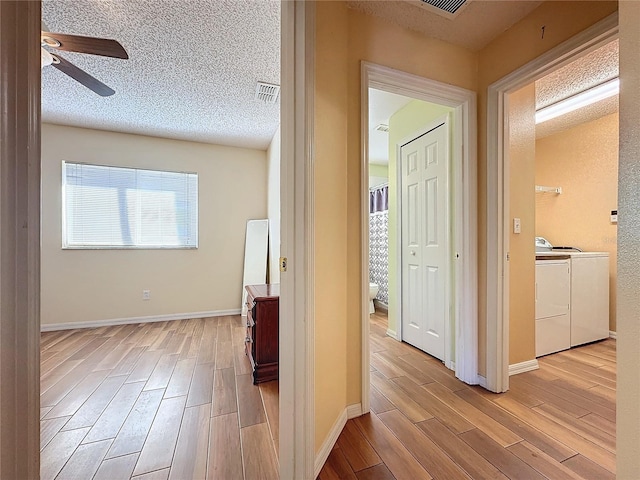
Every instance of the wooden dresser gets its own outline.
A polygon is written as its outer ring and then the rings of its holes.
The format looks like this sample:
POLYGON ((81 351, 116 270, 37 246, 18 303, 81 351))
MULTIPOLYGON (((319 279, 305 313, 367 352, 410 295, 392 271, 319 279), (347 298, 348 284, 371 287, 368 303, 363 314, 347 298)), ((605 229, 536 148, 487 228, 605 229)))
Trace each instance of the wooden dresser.
POLYGON ((253 370, 254 384, 278 379, 279 341, 279 284, 271 285, 246 285, 247 295, 247 334, 245 342, 245 351, 251 363, 253 370))

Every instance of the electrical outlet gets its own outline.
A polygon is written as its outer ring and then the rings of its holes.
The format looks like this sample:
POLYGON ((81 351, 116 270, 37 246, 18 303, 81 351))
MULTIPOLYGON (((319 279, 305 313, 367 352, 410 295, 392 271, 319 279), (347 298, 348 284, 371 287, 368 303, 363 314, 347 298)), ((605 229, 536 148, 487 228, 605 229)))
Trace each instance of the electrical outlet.
POLYGON ((516 234, 520 234, 521 232, 521 222, 520 218, 514 218, 513 221, 513 233, 516 234))
POLYGON ((150 300, 150 290, 143 290, 142 295, 142 299, 145 300, 150 300))

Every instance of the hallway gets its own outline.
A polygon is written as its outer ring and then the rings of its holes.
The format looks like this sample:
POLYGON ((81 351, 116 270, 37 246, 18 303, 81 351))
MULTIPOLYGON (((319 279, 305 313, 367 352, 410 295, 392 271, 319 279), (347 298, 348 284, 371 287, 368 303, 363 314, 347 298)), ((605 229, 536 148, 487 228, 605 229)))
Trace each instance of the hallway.
POLYGON ((540 358, 540 369, 510 377, 510 391, 500 395, 462 383, 437 360, 408 345, 386 336, 386 317, 375 313, 371 318, 371 413, 349 421, 319 476, 320 480, 339 479, 485 479, 615 479, 616 341, 610 339, 540 358))

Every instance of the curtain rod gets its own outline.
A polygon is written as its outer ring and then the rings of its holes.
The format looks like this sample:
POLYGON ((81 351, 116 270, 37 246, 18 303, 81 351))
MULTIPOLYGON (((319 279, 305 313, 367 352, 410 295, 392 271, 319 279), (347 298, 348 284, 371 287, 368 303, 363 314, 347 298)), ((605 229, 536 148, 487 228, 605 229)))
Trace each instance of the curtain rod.
POLYGON ((383 182, 385 183, 382 183, 372 187, 369 187, 370 192, 371 191, 386 187, 390 186, 388 182, 383 182))

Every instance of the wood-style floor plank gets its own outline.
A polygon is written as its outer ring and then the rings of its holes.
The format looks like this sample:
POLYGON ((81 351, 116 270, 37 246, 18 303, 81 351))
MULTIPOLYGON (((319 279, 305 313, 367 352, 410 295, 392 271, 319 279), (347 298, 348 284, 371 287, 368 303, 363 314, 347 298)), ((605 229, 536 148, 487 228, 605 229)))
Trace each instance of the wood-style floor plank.
POLYGON ((125 375, 114 377, 108 377, 103 382, 91 395, 84 404, 80 407, 69 421, 65 427, 68 430, 77 428, 81 428, 94 425, 100 416, 115 396, 126 379, 125 375))
POLYGON ((143 447, 134 470, 134 476, 143 474, 170 467, 172 463, 173 454, 177 440, 181 422, 185 407, 186 397, 173 397, 162 401, 158 410, 143 447))
POLYGON ((615 480, 615 474, 595 463, 582 455, 577 455, 563 462, 564 465, 585 479, 589 480, 593 479, 602 480, 615 480))
POLYGON ((107 480, 132 479, 244 479, 246 470, 268 478, 277 478, 277 456, 279 405, 278 381, 253 386, 249 362, 244 352, 244 330, 240 315, 227 317, 113 326, 42 334, 41 421, 42 478, 67 478, 107 480), (247 466, 243 462, 243 446, 261 450, 260 458, 246 456, 247 466))
POLYGON ((89 430, 89 428, 84 428, 63 432, 59 432, 48 444, 42 451, 40 460, 41 466, 40 476, 41 480, 53 480, 76 450, 89 430))
POLYGON ((212 403, 214 374, 215 370, 215 363, 200 363, 196 365, 193 375, 190 389, 187 397, 186 406, 190 407, 198 405, 208 404, 212 403))
POLYGON ((56 480, 76 480, 82 478, 92 478, 97 471, 110 445, 111 440, 105 440, 88 444, 80 445, 75 451, 56 478, 56 480))
POLYGON ((240 426, 245 427, 266 422, 266 416, 262 405, 262 401, 259 390, 253 383, 253 376, 250 374, 236 375, 236 383, 237 395, 239 400, 238 404, 240 421, 240 426))
POLYGON ((352 470, 355 472, 374 466, 381 463, 381 459, 373 448, 364 437, 362 433, 353 422, 347 422, 340 436, 336 445, 341 451, 345 453, 352 470))
POLYGON ((210 403, 185 409, 176 446, 175 457, 171 465, 169 480, 200 480, 206 477, 209 442, 211 407, 210 403))
POLYGON ((378 416, 382 421, 396 436, 409 451, 422 465, 434 479, 443 480, 469 480, 469 476, 447 455, 428 437, 397 410, 384 413, 378 416))
POLYGON ((144 391, 140 394, 127 418, 118 433, 110 448, 106 458, 117 457, 134 453, 137 453, 141 451, 159 407, 162 400, 163 394, 163 390, 153 390, 151 391, 144 391))
POLYGON ((123 385, 92 427, 85 439, 85 443, 88 443, 111 438, 115 438, 125 420, 136 401, 144 386, 144 382, 137 382, 123 385))
POLYGON ((93 479, 94 480, 128 480, 130 479, 138 457, 138 453, 104 460, 101 464, 93 479))
POLYGON ((521 478, 531 480, 546 480, 546 478, 508 450, 504 448, 487 435, 478 429, 474 429, 463 433, 459 436, 483 457, 488 460, 509 478, 521 478))
POLYGON ((249 479, 264 480, 277 480, 279 477, 278 465, 275 458, 275 453, 269 430, 266 422, 245 427, 240 430, 241 436, 244 470, 245 468, 245 478, 249 479))
POLYGON ((165 392, 165 398, 188 395, 196 362, 195 356, 191 358, 186 358, 178 361, 173 371, 168 385, 165 392))
POLYGON ((212 417, 210 421, 210 446, 208 456, 208 463, 207 480, 246 478, 243 473, 243 462, 241 450, 239 420, 238 415, 235 411, 234 413, 212 417))
POLYGON ((394 434, 386 427, 376 415, 364 415, 352 420, 362 432, 364 436, 373 447, 397 480, 407 480, 430 479, 432 478, 424 468, 413 456, 394 434))
POLYGON ((323 468, 318 477, 318 480, 357 480, 356 474, 354 472, 351 468, 345 456, 340 448, 334 448, 330 453, 325 464, 325 468, 323 468))
POLYGON ((530 466, 549 479, 558 480, 580 480, 579 476, 561 463, 559 463, 534 446, 525 441, 509 446, 508 450, 530 466))
POLYGON ((259 384, 259 387, 263 402, 263 403, 272 440, 276 453, 276 458, 279 458, 279 385, 277 381, 270 381, 259 384))
POLYGON ((374 479, 393 479, 398 476, 415 477, 399 470, 400 462, 388 452, 398 452, 418 461, 425 471, 434 478, 511 479, 589 480, 614 478, 615 474, 615 340, 606 340, 539 359, 540 369, 510 377, 510 390, 502 394, 495 394, 476 386, 468 386, 456 379, 452 371, 446 369, 440 361, 386 335, 386 316, 377 313, 371 316, 370 342, 371 414, 348 421, 318 478, 325 479, 341 478, 374 479), (368 467, 362 462, 360 450, 371 447, 382 462, 368 467), (358 448, 350 448, 351 424, 358 426, 364 440, 358 442, 358 448), (428 419, 417 421, 414 404, 427 414, 428 419))

